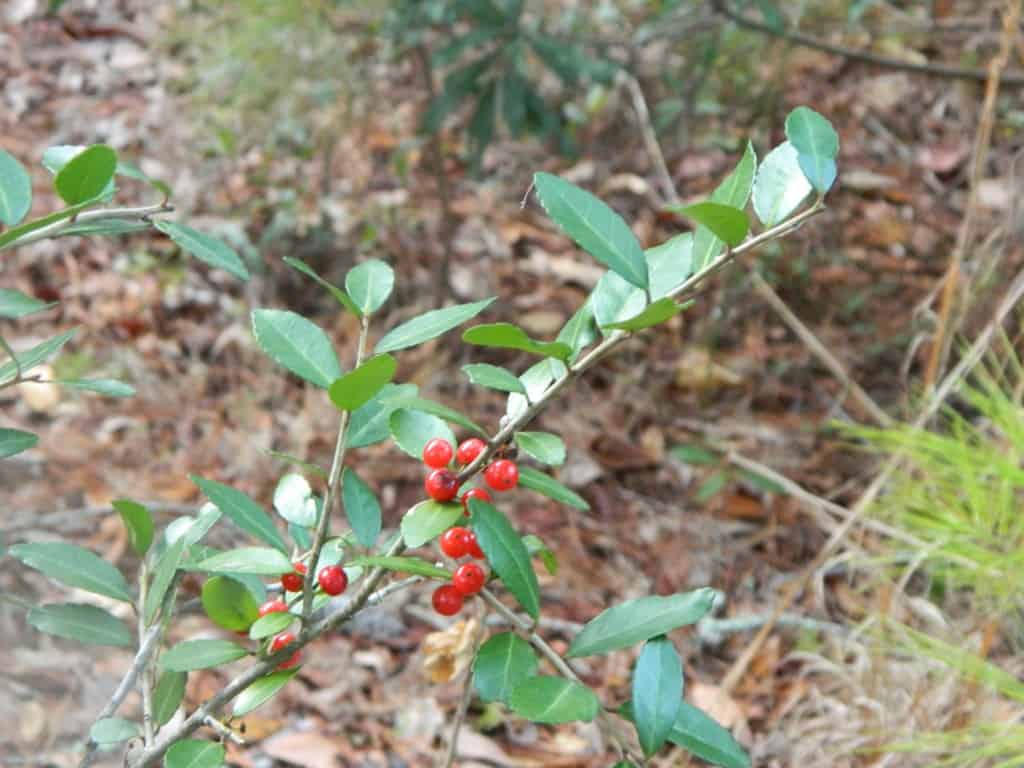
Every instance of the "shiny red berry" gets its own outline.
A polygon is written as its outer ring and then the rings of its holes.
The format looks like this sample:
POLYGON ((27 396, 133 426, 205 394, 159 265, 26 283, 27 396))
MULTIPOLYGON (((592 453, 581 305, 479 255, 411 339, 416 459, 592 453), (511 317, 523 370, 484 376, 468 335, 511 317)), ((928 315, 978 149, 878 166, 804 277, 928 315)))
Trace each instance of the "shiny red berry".
POLYGON ((472 488, 465 493, 462 497, 462 502, 466 517, 471 514, 469 503, 471 499, 478 499, 478 500, 490 503, 492 498, 488 492, 482 488, 472 488))
POLYGON ((467 465, 473 462, 486 448, 486 444, 481 438, 470 438, 459 444, 456 454, 456 459, 460 464, 467 465))
POLYGON ((276 635, 272 640, 269 646, 269 653, 274 654, 296 641, 296 636, 291 632, 283 632, 283 633, 276 635))
POLYGON ((282 575, 280 580, 283 587, 286 591, 293 592, 303 591, 304 577, 307 571, 307 567, 302 562, 297 562, 293 564, 294 570, 293 572, 282 575))
POLYGON ((449 529, 442 534, 439 541, 440 547, 443 553, 449 557, 456 559, 463 557, 468 554, 469 548, 469 537, 471 533, 468 529, 456 526, 449 529))
POLYGON ((476 559, 485 559, 485 555, 479 545, 475 533, 469 530, 467 538, 467 550, 469 555, 476 559))
POLYGON ((259 607, 258 614, 261 618, 262 617, 271 613, 282 612, 286 612, 288 609, 287 605, 283 600, 275 599, 266 602, 259 607))
POLYGON ((430 497, 437 501, 446 502, 452 501, 458 493, 459 485, 456 475, 447 469, 435 469, 427 475, 424 484, 425 490, 430 497))
POLYGON ((287 660, 276 667, 276 671, 283 671, 297 666, 301 661, 301 651, 295 651, 295 653, 287 660))
POLYGON ((438 469, 447 467, 451 461, 454 453, 452 446, 448 441, 441 438, 433 438, 427 442, 423 450, 422 457, 425 464, 429 467, 438 469))
POLYGON ((519 471, 517 465, 513 461, 506 459, 499 459, 488 466, 484 472, 484 478, 488 485, 494 490, 499 492, 511 490, 518 484, 519 476, 519 471))
POLYGON ((348 581, 347 575, 341 566, 335 565, 330 565, 321 569, 318 574, 318 581, 321 588, 326 594, 334 596, 342 594, 347 587, 348 581))
POLYGON ((478 593, 483 587, 486 580, 486 576, 484 570, 477 564, 472 562, 468 562, 461 565, 455 570, 452 580, 452 584, 459 593, 464 596, 469 596, 478 593))
POLYGON ((460 611, 464 602, 462 594, 453 586, 448 583, 437 588, 434 592, 432 598, 432 603, 435 610, 440 614, 446 616, 450 616, 454 615, 460 611))

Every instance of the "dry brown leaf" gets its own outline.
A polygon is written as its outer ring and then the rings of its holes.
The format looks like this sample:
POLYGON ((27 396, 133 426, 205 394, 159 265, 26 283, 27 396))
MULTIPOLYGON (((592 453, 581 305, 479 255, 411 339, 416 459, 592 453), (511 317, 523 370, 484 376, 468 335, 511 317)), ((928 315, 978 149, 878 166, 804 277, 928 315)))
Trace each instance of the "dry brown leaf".
POLYGON ((709 350, 698 347, 690 347, 685 351, 677 364, 675 383, 679 388, 696 391, 707 391, 727 387, 739 386, 743 383, 743 379, 739 374, 714 360, 709 350))
MULTIPOLYGON (((61 398, 60 388, 56 385, 31 381, 25 381, 18 385, 19 394, 29 409, 36 413, 51 413, 60 402, 61 398)), ((54 371, 50 365, 42 365, 33 369, 28 375, 35 376, 45 380, 51 380, 54 376, 54 371)))
POLYGON ((687 691, 689 700, 692 704, 706 713, 724 727, 730 730, 744 722, 744 714, 739 704, 720 686, 705 683, 697 681, 689 685, 687 691))
POLYGON ((261 745, 261 749, 268 755, 276 759, 305 768, 338 768, 337 758, 342 754, 342 749, 336 741, 315 730, 313 731, 293 731, 277 735, 269 739, 261 745))
POLYGON ((428 678, 435 683, 443 683, 451 680, 467 668, 472 660, 477 636, 480 630, 479 622, 472 618, 455 623, 445 630, 431 633, 425 636, 421 647, 424 656, 423 669, 428 678))

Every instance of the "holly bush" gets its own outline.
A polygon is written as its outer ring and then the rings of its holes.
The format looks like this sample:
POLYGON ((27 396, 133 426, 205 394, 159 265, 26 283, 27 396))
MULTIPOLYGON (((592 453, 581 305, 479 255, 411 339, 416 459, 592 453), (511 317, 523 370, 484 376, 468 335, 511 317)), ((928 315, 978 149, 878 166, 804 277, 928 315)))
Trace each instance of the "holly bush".
MULTIPOLYGON (((469 680, 480 699, 502 703, 521 718, 547 724, 597 720, 623 766, 640 765, 670 742, 725 768, 744 768, 750 760, 728 731, 683 699, 683 664, 670 632, 698 621, 712 608, 712 589, 633 599, 609 607, 588 622, 561 656, 540 634, 543 602, 534 561, 556 573, 556 556, 536 535, 518 529, 501 508, 503 499, 518 488, 585 512, 588 503, 547 471, 565 461, 566 447, 558 435, 526 429, 540 412, 597 364, 639 332, 665 322, 694 303, 706 278, 761 245, 790 233, 824 209, 824 196, 836 177, 837 136, 825 117, 800 106, 785 121, 787 140, 759 162, 752 145, 708 200, 678 209, 697 226, 645 251, 625 221, 597 197, 557 176, 537 172, 532 188, 551 221, 608 270, 553 340, 537 340, 512 323, 474 323, 460 338, 473 347, 514 350, 539 359, 521 374, 481 361, 461 368, 471 383, 507 394, 506 409, 496 430, 487 430, 460 412, 424 396, 413 383, 395 381, 401 355, 475 319, 496 301, 494 297, 429 311, 378 334, 373 320, 392 294, 396 274, 383 261, 367 260, 350 269, 342 286, 329 283, 297 258, 285 260, 336 299, 340 310, 357 317, 360 330, 350 370, 345 371, 330 337, 311 320, 284 308, 256 308, 251 315, 255 342, 273 361, 324 394, 338 410, 337 437, 329 469, 283 454, 297 469, 282 476, 273 495, 274 517, 247 494, 208 477, 191 477, 209 503, 157 531, 150 510, 129 498, 114 501, 140 565, 134 586, 117 567, 84 548, 65 543, 16 542, 8 553, 57 582, 131 605, 138 618, 136 630, 96 605, 61 603, 31 607, 26 619, 37 630, 85 643, 136 648, 135 662, 91 730, 82 765, 103 750, 134 741, 124 760, 127 767, 217 768, 226 756, 222 743, 196 738, 201 728, 224 736, 223 712, 239 717, 266 703, 298 673, 308 644, 399 589, 429 587, 439 614, 455 615, 469 599, 498 614, 512 629, 493 634, 477 646, 469 680), (380 501, 360 472, 359 450, 385 441, 426 467, 425 499, 406 511, 396 532, 384 533, 380 501), (628 702, 605 702, 579 677, 570 660, 639 648, 628 702), (235 636, 185 640, 164 648, 170 624, 184 601, 180 584, 187 573, 203 579, 200 604, 212 623, 235 636), (247 661, 227 685, 178 719, 189 672, 247 661), (211 528, 226 522, 250 537, 232 549, 219 549, 203 543, 211 528), (136 686, 142 689, 142 719, 130 720, 116 716, 125 694, 136 686), (306 476, 323 475, 325 491, 316 494, 306 476), (764 230, 752 235, 748 203, 764 230)), ((57 151, 56 188, 69 207, 31 223, 18 225, 29 207, 27 175, 9 155, 0 155, 0 219, 10 228, 0 236, 0 246, 10 247, 46 235, 118 233, 153 225, 202 260, 245 279, 242 263, 224 245, 182 225, 148 219, 152 213, 105 208, 116 174, 141 177, 106 147, 57 151)), ((60 348, 66 334, 9 359, 0 381, 16 381, 60 348)), ((8 318, 43 309, 32 298, 6 290, 1 307, 8 318)), ((7 455, 18 449, 13 429, 1 438, 7 455)))

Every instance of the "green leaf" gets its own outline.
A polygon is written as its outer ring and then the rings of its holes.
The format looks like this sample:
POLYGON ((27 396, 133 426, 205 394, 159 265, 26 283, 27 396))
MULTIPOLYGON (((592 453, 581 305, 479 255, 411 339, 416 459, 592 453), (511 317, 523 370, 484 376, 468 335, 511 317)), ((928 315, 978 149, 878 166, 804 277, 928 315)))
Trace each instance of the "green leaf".
POLYGON ((533 534, 529 534, 522 537, 523 544, 531 556, 540 558, 546 569, 551 575, 557 575, 559 567, 558 561, 554 552, 537 536, 533 534))
POLYGON ((666 741, 676 719, 682 701, 683 685, 683 674, 681 660, 672 642, 662 636, 650 640, 645 644, 635 666, 632 681, 632 701, 634 718, 640 743, 645 755, 650 757, 657 752, 666 741))
POLYGON ((524 679, 535 676, 538 666, 537 657, 528 643, 513 632, 503 632, 494 635, 479 647, 473 666, 473 684, 483 701, 507 701, 514 687, 524 679))
POLYGON ((572 352, 566 362, 571 364, 575 362, 582 350, 593 342, 597 337, 592 300, 588 297, 561 329, 555 341, 568 345, 572 352))
POLYGON ((443 580, 450 580, 452 575, 450 571, 432 564, 420 558, 395 556, 366 556, 354 558, 349 565, 372 567, 379 567, 391 571, 443 580))
POLYGON ((389 422, 391 434, 399 448, 408 455, 418 460, 422 459, 423 448, 430 439, 437 438, 445 439, 453 446, 457 444, 455 435, 445 422, 439 418, 429 414, 404 408, 399 408, 392 413, 389 422))
POLYGON ((676 207, 672 210, 696 221, 711 231, 713 235, 733 246, 739 245, 745 238, 749 230, 749 222, 745 213, 740 209, 724 204, 708 201, 682 207, 676 207))
POLYGON ((48 215, 29 221, 0 234, 0 250, 4 249, 17 240, 31 233, 50 225, 70 218, 82 211, 102 201, 99 196, 85 202, 59 210, 48 215))
POLYGON ((391 352, 412 347, 439 336, 476 316, 493 302, 495 298, 489 298, 481 301, 453 306, 431 311, 416 317, 398 326, 387 333, 378 341, 375 351, 378 353, 391 352))
POLYGON ((74 640, 85 644, 127 647, 133 644, 133 635, 125 624, 103 609, 90 605, 66 603, 45 605, 31 608, 27 616, 27 621, 39 631, 74 640))
POLYGON ((478 499, 472 499, 469 504, 472 528, 488 562, 507 588, 516 598, 527 613, 535 619, 539 616, 540 602, 539 587, 529 554, 520 537, 506 517, 494 506, 478 499))
POLYGON ((798 163, 803 174, 819 194, 824 195, 833 185, 837 176, 837 166, 834 160, 817 156, 806 155, 801 153, 798 157, 798 163))
POLYGON ((342 496, 345 513, 357 541, 364 547, 373 547, 380 533, 382 525, 382 517, 380 505, 372 490, 353 469, 345 466, 342 477, 342 496))
MULTIPOLYGON (((16 319, 56 306, 58 302, 46 303, 16 290, 0 288, 0 317, 16 319)), ((0 149, 0 157, 4 153, 0 149)))
POLYGON ((719 455, 701 446, 692 444, 680 444, 670 449, 670 454, 687 464, 702 466, 707 466, 716 464, 721 460, 719 455))
POLYGON ((520 466, 519 485, 537 492, 556 501, 587 512, 591 506, 580 496, 548 475, 530 467, 520 466))
POLYGON ((288 670, 276 672, 259 679, 243 691, 236 700, 233 706, 233 717, 240 717, 247 714, 268 701, 299 671, 296 667, 288 670))
POLYGON ((0 428, 0 459, 15 455, 31 448, 38 444, 40 438, 36 434, 16 429, 8 428, 0 428))
MULTIPOLYGON (((676 719, 668 736, 669 741, 685 749, 700 759, 723 768, 750 768, 751 763, 749 757, 728 731, 703 712, 685 701, 682 701, 676 719)), ((632 702, 626 702, 619 712, 628 719, 633 719, 632 702)))
POLYGON ((647 305, 647 297, 644 291, 633 286, 613 272, 608 272, 601 277, 591 296, 591 300, 596 323, 603 332, 606 327, 620 321, 627 320, 642 312, 647 305))
POLYGON ((171 720, 183 700, 188 673, 168 670, 162 672, 154 689, 152 699, 153 718, 155 725, 162 726, 171 720))
POLYGON ((545 358, 528 369, 519 377, 526 391, 526 397, 515 392, 509 395, 506 411, 506 415, 511 419, 520 416, 526 409, 529 403, 538 400, 552 383, 567 375, 568 370, 564 363, 553 358, 545 358))
POLYGON ((76 205, 92 199, 105 192, 108 185, 112 180, 117 167, 117 153, 112 149, 104 145, 93 145, 73 157, 57 174, 54 180, 56 190, 62 199, 70 205, 76 205))
POLYGON ((785 125, 786 136, 798 152, 798 164, 809 182, 821 194, 827 192, 836 179, 836 159, 839 149, 839 139, 830 122, 820 114, 804 106, 794 109, 787 117, 785 125))
POLYGON ((351 413, 348 430, 348 442, 350 448, 362 448, 382 441, 390 437, 389 420, 392 413, 400 407, 403 401, 416 396, 418 390, 415 384, 390 384, 385 386, 377 396, 361 407, 351 413))
POLYGON ((539 342, 532 339, 519 327, 509 323, 495 323, 476 326, 465 331, 462 337, 463 341, 480 346, 494 348, 514 349, 545 357, 553 357, 564 361, 568 358, 572 351, 568 345, 558 342, 539 342))
POLYGON ((636 316, 605 326, 607 328, 635 331, 654 326, 667 321, 682 311, 682 306, 678 304, 672 299, 665 297, 649 305, 636 316))
POLYGON ((28 566, 63 584, 130 603, 133 599, 123 575, 116 567, 92 552, 72 544, 60 542, 22 543, 11 547, 8 553, 28 566))
MULTIPOLYGON (((710 197, 710 202, 717 203, 741 210, 745 208, 749 199, 757 164, 757 159, 752 144, 748 143, 743 156, 733 171, 714 191, 710 197)), ((723 243, 710 229, 700 225, 694 233, 693 258, 693 271, 701 271, 717 257, 721 250, 723 243)))
POLYGON ((90 729, 90 739, 98 745, 110 745, 126 741, 141 735, 142 731, 140 724, 126 719, 114 717, 108 717, 96 721, 90 729))
POLYGON ((393 378, 397 368, 397 363, 391 355, 381 354, 371 358, 352 371, 339 378, 330 385, 328 391, 330 399, 339 410, 346 411, 355 410, 369 401, 393 378))
POLYGON ((702 505, 718 494, 725 488, 729 480, 729 475, 725 472, 719 471, 712 474, 705 479, 698 488, 693 499, 698 503, 702 505))
POLYGON ((116 236, 140 232, 148 230, 152 225, 146 221, 127 219, 120 219, 112 218, 72 225, 62 229, 53 237, 86 236, 116 236))
POLYGON ((588 656, 626 648, 681 627, 695 623, 711 610, 715 591, 707 587, 693 591, 665 596, 649 596, 627 601, 607 609, 585 625, 573 641, 566 655, 570 658, 588 656))
POLYGON ((694 237, 692 233, 687 232, 674 237, 664 243, 650 248, 645 251, 650 279, 650 293, 652 300, 656 301, 669 295, 692 274, 694 237))
POLYGON ((518 447, 528 455, 541 463, 549 465, 562 465, 566 459, 566 448, 563 441, 557 435, 543 432, 517 432, 514 437, 518 447))
POLYGON ((298 271, 312 278, 322 286, 327 289, 338 302, 356 316, 360 318, 361 312, 355 303, 347 293, 323 278, 304 262, 297 258, 293 257, 284 257, 284 262, 298 271))
POLYGON ((511 709, 521 716, 533 722, 548 724, 558 724, 576 721, 588 722, 594 719, 600 710, 600 703, 593 691, 580 683, 559 677, 541 675, 530 677, 520 681, 511 692, 508 703, 511 709))
POLYGON ((633 285, 645 289, 648 284, 648 275, 641 245, 625 221, 607 205, 590 193, 556 176, 545 173, 535 173, 534 183, 542 205, 550 218, 582 248, 633 285))
POLYGON ((94 392, 108 397, 119 398, 135 397, 136 391, 131 385, 112 379, 59 379, 54 382, 66 388, 94 392))
POLYGON ((328 477, 328 473, 322 467, 285 452, 273 450, 264 449, 264 453, 283 462, 296 465, 309 472, 325 479, 328 477))
POLYGON ((302 316, 288 310, 257 309, 252 312, 252 322, 254 334, 260 348, 273 360, 301 378, 325 389, 342 376, 341 368, 331 341, 323 330, 302 316))
POLYGON ((761 163, 754 182, 752 198, 755 213, 764 225, 770 227, 782 222, 803 202, 812 191, 812 187, 800 167, 798 152, 788 140, 771 150, 761 163))
POLYGON ((13 156, 5 151, 0 150, 0 223, 7 227, 14 227, 23 219, 30 209, 32 200, 32 189, 31 180, 24 168, 13 156))
POLYGON ((259 616, 259 606, 254 597, 246 586, 229 576, 215 575, 204 582, 201 594, 201 602, 207 615, 214 623, 223 628, 235 632, 246 631, 259 616))
POLYGON ((253 639, 261 639, 278 634, 283 631, 296 620, 296 616, 286 611, 270 613, 257 619, 249 628, 249 636, 253 639))
POLYGON ((164 762, 165 768, 220 768, 224 761, 225 755, 225 748, 221 743, 194 739, 186 739, 174 743, 167 751, 164 762))
POLYGON ((425 500, 412 507, 403 517, 400 528, 403 539, 408 548, 417 548, 427 543, 455 524, 464 514, 461 504, 451 503, 443 503, 432 500, 425 500))
POLYGON ((153 540, 154 526, 151 515, 147 508, 143 505, 127 499, 117 499, 112 502, 112 506, 120 515, 128 533, 131 546, 140 557, 145 556, 153 540))
POLYGON ((504 368, 484 363, 464 365, 462 369, 474 384, 505 392, 515 392, 525 395, 526 391, 520 379, 504 368))
POLYGON ((435 416, 451 424, 455 424, 480 435, 486 435, 485 431, 473 421, 457 411, 434 401, 416 396, 405 398, 401 403, 403 408, 435 416))
POLYGON ((207 502, 200 509, 198 515, 194 518, 187 516, 176 518, 165 530, 165 537, 170 545, 180 538, 184 543, 184 547, 188 548, 199 542, 220 518, 222 513, 214 504, 207 502), (172 536, 172 529, 181 524, 180 530, 175 530, 172 536))
MULTIPOLYGON (((44 362, 63 347, 76 333, 78 329, 72 329, 49 339, 16 356, 20 364, 22 376, 26 374, 34 367, 44 362)), ((0 365, 0 386, 15 379, 18 372, 18 367, 12 359, 0 365)))
POLYGON ((280 550, 260 547, 246 547, 231 550, 217 554, 203 560, 196 566, 197 570, 228 573, 233 572, 271 576, 276 576, 293 571, 293 564, 280 550))
POLYGON ((236 526, 266 543, 284 552, 287 548, 272 520, 255 502, 242 492, 229 486, 191 474, 189 479, 197 485, 213 504, 234 522, 236 526))
POLYGON ((158 611, 180 565, 184 551, 189 544, 185 534, 170 546, 161 556, 157 563, 149 589, 147 593, 143 610, 144 621, 146 625, 151 625, 158 611))
POLYGON ((318 517, 318 507, 316 499, 309 484, 303 476, 292 473, 281 476, 273 495, 273 504, 276 511, 287 521, 301 527, 310 528, 316 526, 318 517))
POLYGON ((346 274, 345 285, 346 290, 363 315, 370 315, 377 311, 387 300, 392 292, 395 280, 394 273, 391 267, 383 261, 372 259, 355 266, 346 274))
POLYGON ((182 641, 160 655, 160 665, 162 669, 179 672, 216 667, 242 658, 248 654, 247 650, 233 642, 221 639, 198 639, 182 641))
POLYGON ((224 242, 208 234, 196 230, 188 226, 161 219, 154 221, 154 227, 168 236, 183 250, 214 268, 219 268, 242 280, 249 280, 249 270, 236 252, 224 242))

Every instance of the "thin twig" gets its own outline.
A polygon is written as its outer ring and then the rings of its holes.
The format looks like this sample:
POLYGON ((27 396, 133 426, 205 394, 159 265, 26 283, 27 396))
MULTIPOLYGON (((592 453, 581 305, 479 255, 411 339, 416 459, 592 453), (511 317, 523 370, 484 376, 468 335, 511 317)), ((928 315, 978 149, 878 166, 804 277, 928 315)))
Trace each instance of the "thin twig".
POLYGON ((84 223, 116 219, 136 219, 145 220, 152 215, 173 212, 175 207, 165 202, 153 205, 137 207, 111 208, 84 211, 69 219, 59 221, 28 233, 10 242, 0 246, 0 250, 5 250, 29 244, 43 239, 59 237, 66 230, 79 226, 84 223))
POLYGON ((216 718, 208 716, 203 719, 203 725, 212 729, 217 732, 221 739, 226 739, 239 746, 245 746, 247 742, 235 731, 216 718))
MULTIPOLYGON (((440 763, 441 768, 452 768, 456 757, 458 736, 467 714, 473 691, 473 674, 472 665, 465 670, 462 691, 452 727, 447 750, 444 757, 440 763)), ((482 620, 473 640, 472 658, 475 657, 484 634, 482 620)))
MULTIPOLYGON (((140 675, 140 683, 143 707, 142 715, 144 740, 147 746, 152 744, 154 737, 154 732, 152 698, 152 692, 150 675, 151 665, 147 664, 140 675)), ((141 647, 146 637, 147 631, 145 616, 145 608, 148 589, 149 567, 144 559, 138 573, 139 591, 137 606, 139 643, 141 647)), ((155 625, 162 628, 162 621, 155 625)))

